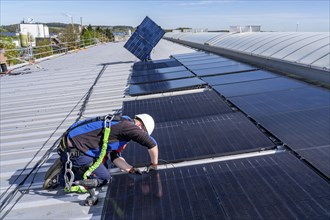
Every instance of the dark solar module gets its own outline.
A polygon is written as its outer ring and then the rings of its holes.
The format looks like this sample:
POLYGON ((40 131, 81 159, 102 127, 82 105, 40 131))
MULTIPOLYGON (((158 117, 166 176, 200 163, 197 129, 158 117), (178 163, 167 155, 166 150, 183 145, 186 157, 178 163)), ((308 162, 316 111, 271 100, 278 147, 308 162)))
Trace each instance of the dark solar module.
POLYGON ((143 38, 136 32, 134 32, 130 38, 125 44, 124 47, 134 55, 141 60, 145 60, 151 52, 153 48, 147 40, 143 38))
POLYGON ((141 100, 129 101, 124 102, 122 111, 123 115, 127 115, 132 117, 137 114, 146 112, 152 116, 157 123, 169 121, 173 121, 183 119, 194 118, 198 118, 204 116, 214 115, 219 114, 230 113, 234 112, 229 107, 221 98, 218 94, 213 91, 204 91, 204 92, 182 95, 173 96, 141 100))
POLYGON ((261 79, 274 78, 279 76, 267 71, 261 70, 255 70, 257 71, 253 71, 224 75, 219 75, 215 76, 203 77, 201 79, 206 82, 210 85, 218 85, 222 84, 235 83, 240 82, 257 80, 261 79))
POLYGON ((155 171, 141 176, 129 174, 115 175, 105 197, 102 219, 155 219, 259 219, 330 219, 329 204, 330 193, 329 183, 319 176, 291 154, 286 152, 277 154, 259 157, 249 158, 182 167, 155 171))
POLYGON ((223 61, 212 63, 200 64, 194 65, 196 64, 190 65, 184 64, 186 67, 193 71, 203 69, 223 67, 227 66, 231 66, 236 65, 241 63, 235 61, 229 60, 223 60, 223 61))
POLYGON ((286 113, 282 113, 268 116, 255 117, 255 120, 259 123, 274 135, 291 148, 295 150, 327 145, 330 143, 330 110, 329 106, 324 108, 298 111, 286 113))
POLYGON ((242 96, 268 92, 278 91, 291 89, 303 87, 307 87, 307 84, 302 83, 295 80, 281 77, 276 78, 266 79, 244 82, 229 84, 212 86, 217 91, 222 95, 226 97, 242 96))
POLYGON ((168 81, 151 83, 143 84, 130 85, 129 90, 129 95, 133 96, 140 95, 156 93, 168 92, 173 91, 188 89, 192 88, 196 88, 205 86, 206 83, 201 80, 197 78, 189 78, 185 79, 171 80, 168 81))
MULTIPOLYGON (((194 118, 161 123, 157 123, 154 131, 152 135, 159 145, 159 152, 160 158, 171 162, 185 160, 189 160, 220 155, 234 154, 244 152, 256 151, 265 148, 271 148, 275 146, 266 136, 257 129, 255 125, 246 118, 242 113, 232 113, 194 118)), ((137 165, 145 164, 150 160, 146 148, 133 142, 123 151, 123 156, 130 164, 137 165)))
POLYGON ((148 17, 147 15, 139 26, 138 26, 136 30, 125 44, 124 47, 134 55, 141 60, 147 60, 152 50, 163 36, 165 33, 165 31, 148 17))
POLYGON ((229 59, 224 58, 216 56, 213 57, 208 59, 201 60, 189 61, 183 61, 182 64, 187 65, 199 65, 211 63, 221 62, 225 61, 229 61, 229 59))
POLYGON ((282 91, 277 91, 273 92, 256 94, 247 96, 239 96, 230 98, 230 101, 234 104, 241 110, 252 117, 275 114, 279 113, 312 109, 316 109, 322 107, 330 106, 330 95, 329 91, 322 89, 314 87, 304 87, 300 88, 282 91))
POLYGON ((330 145, 326 145, 326 146, 315 147, 308 149, 300 150, 296 150, 296 151, 300 156, 311 164, 324 174, 329 178, 330 178, 330 145))
POLYGON ((132 76, 133 77, 146 75, 157 74, 167 73, 174 72, 183 71, 188 70, 183 66, 176 66, 174 67, 169 67, 165 68, 155 69, 140 71, 133 71, 132 76))
POLYGON ((155 47, 157 43, 158 43, 165 33, 165 31, 152 20, 147 16, 146 16, 139 26, 137 28, 135 32, 137 32, 142 38, 147 40, 149 44, 153 47, 155 47))
POLYGON ((246 71, 257 70, 257 68, 255 67, 243 64, 237 64, 239 65, 223 66, 224 67, 208 68, 204 69, 192 70, 192 72, 198 76, 202 76, 217 75, 232 73, 244 72, 246 71))
POLYGON ((176 60, 174 59, 164 59, 164 60, 146 61, 148 62, 139 61, 141 62, 134 63, 133 67, 133 71, 140 71, 154 69, 164 68, 168 67, 181 66, 182 64, 176 60))
POLYGON ((180 79, 185 78, 192 77, 196 76, 194 74, 187 70, 184 71, 174 72, 159 74, 153 74, 145 75, 138 77, 131 77, 131 78, 129 83, 134 84, 142 83, 155 82, 164 81, 174 79, 180 79))
POLYGON ((204 52, 194 52, 190 53, 182 54, 176 54, 171 56, 176 59, 181 59, 188 58, 197 57, 209 55, 210 54, 208 54, 204 52))
POLYGON ((186 62, 195 62, 195 61, 199 62, 208 60, 216 58, 219 58, 219 56, 215 55, 204 54, 206 55, 201 55, 197 57, 181 58, 176 58, 180 63, 184 64, 186 62))

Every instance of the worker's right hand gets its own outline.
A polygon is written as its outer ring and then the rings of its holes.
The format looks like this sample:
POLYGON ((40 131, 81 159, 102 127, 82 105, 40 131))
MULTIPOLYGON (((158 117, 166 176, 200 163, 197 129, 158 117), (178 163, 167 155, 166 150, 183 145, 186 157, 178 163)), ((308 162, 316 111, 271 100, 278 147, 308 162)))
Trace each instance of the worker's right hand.
POLYGON ((137 168, 132 167, 129 171, 130 174, 133 174, 142 175, 142 172, 137 168))

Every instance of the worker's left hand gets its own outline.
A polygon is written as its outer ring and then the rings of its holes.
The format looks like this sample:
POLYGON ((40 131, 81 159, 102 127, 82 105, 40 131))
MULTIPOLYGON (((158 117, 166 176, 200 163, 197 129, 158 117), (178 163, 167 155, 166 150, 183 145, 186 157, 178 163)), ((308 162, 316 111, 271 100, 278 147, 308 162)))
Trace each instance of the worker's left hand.
POLYGON ((152 171, 157 170, 157 164, 152 164, 152 163, 147 167, 146 172, 147 173, 148 173, 152 171))
POLYGON ((135 174, 142 175, 142 172, 137 168, 132 167, 129 171, 130 174, 135 174))

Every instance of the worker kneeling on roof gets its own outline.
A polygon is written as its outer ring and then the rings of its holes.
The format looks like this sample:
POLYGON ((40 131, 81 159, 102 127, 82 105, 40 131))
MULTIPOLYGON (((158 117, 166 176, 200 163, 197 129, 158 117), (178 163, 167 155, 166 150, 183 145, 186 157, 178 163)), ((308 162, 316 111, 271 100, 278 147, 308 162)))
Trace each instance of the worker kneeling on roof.
POLYGON ((110 152, 111 161, 119 168, 123 171, 130 173, 141 174, 140 170, 127 163, 123 157, 121 157, 121 152, 127 147, 128 142, 132 140, 148 148, 148 152, 150 157, 151 163, 147 170, 153 170, 157 169, 158 159, 158 149, 157 142, 150 136, 154 129, 155 125, 153 118, 147 114, 137 114, 133 120, 127 116, 116 116, 110 115, 98 117, 75 123, 64 133, 60 143, 58 151, 61 157, 61 163, 62 169, 58 169, 50 168, 45 177, 44 189, 56 187, 60 183, 66 186, 65 190, 73 192, 81 190, 82 187, 66 189, 70 178, 75 177, 70 182, 85 179, 87 174, 88 179, 93 179, 97 181, 97 186, 101 186, 107 184, 110 179, 110 175, 106 166, 104 155, 110 152), (104 162, 96 165, 96 160, 104 162), (107 128, 109 132, 105 132, 107 128))

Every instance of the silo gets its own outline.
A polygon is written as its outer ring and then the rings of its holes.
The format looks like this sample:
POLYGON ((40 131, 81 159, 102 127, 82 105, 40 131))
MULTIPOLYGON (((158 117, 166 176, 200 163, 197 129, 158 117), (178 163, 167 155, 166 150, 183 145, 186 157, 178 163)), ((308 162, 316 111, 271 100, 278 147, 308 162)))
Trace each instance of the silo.
POLYGON ((20 32, 20 37, 21 47, 27 47, 28 45, 28 34, 25 32, 20 32))

